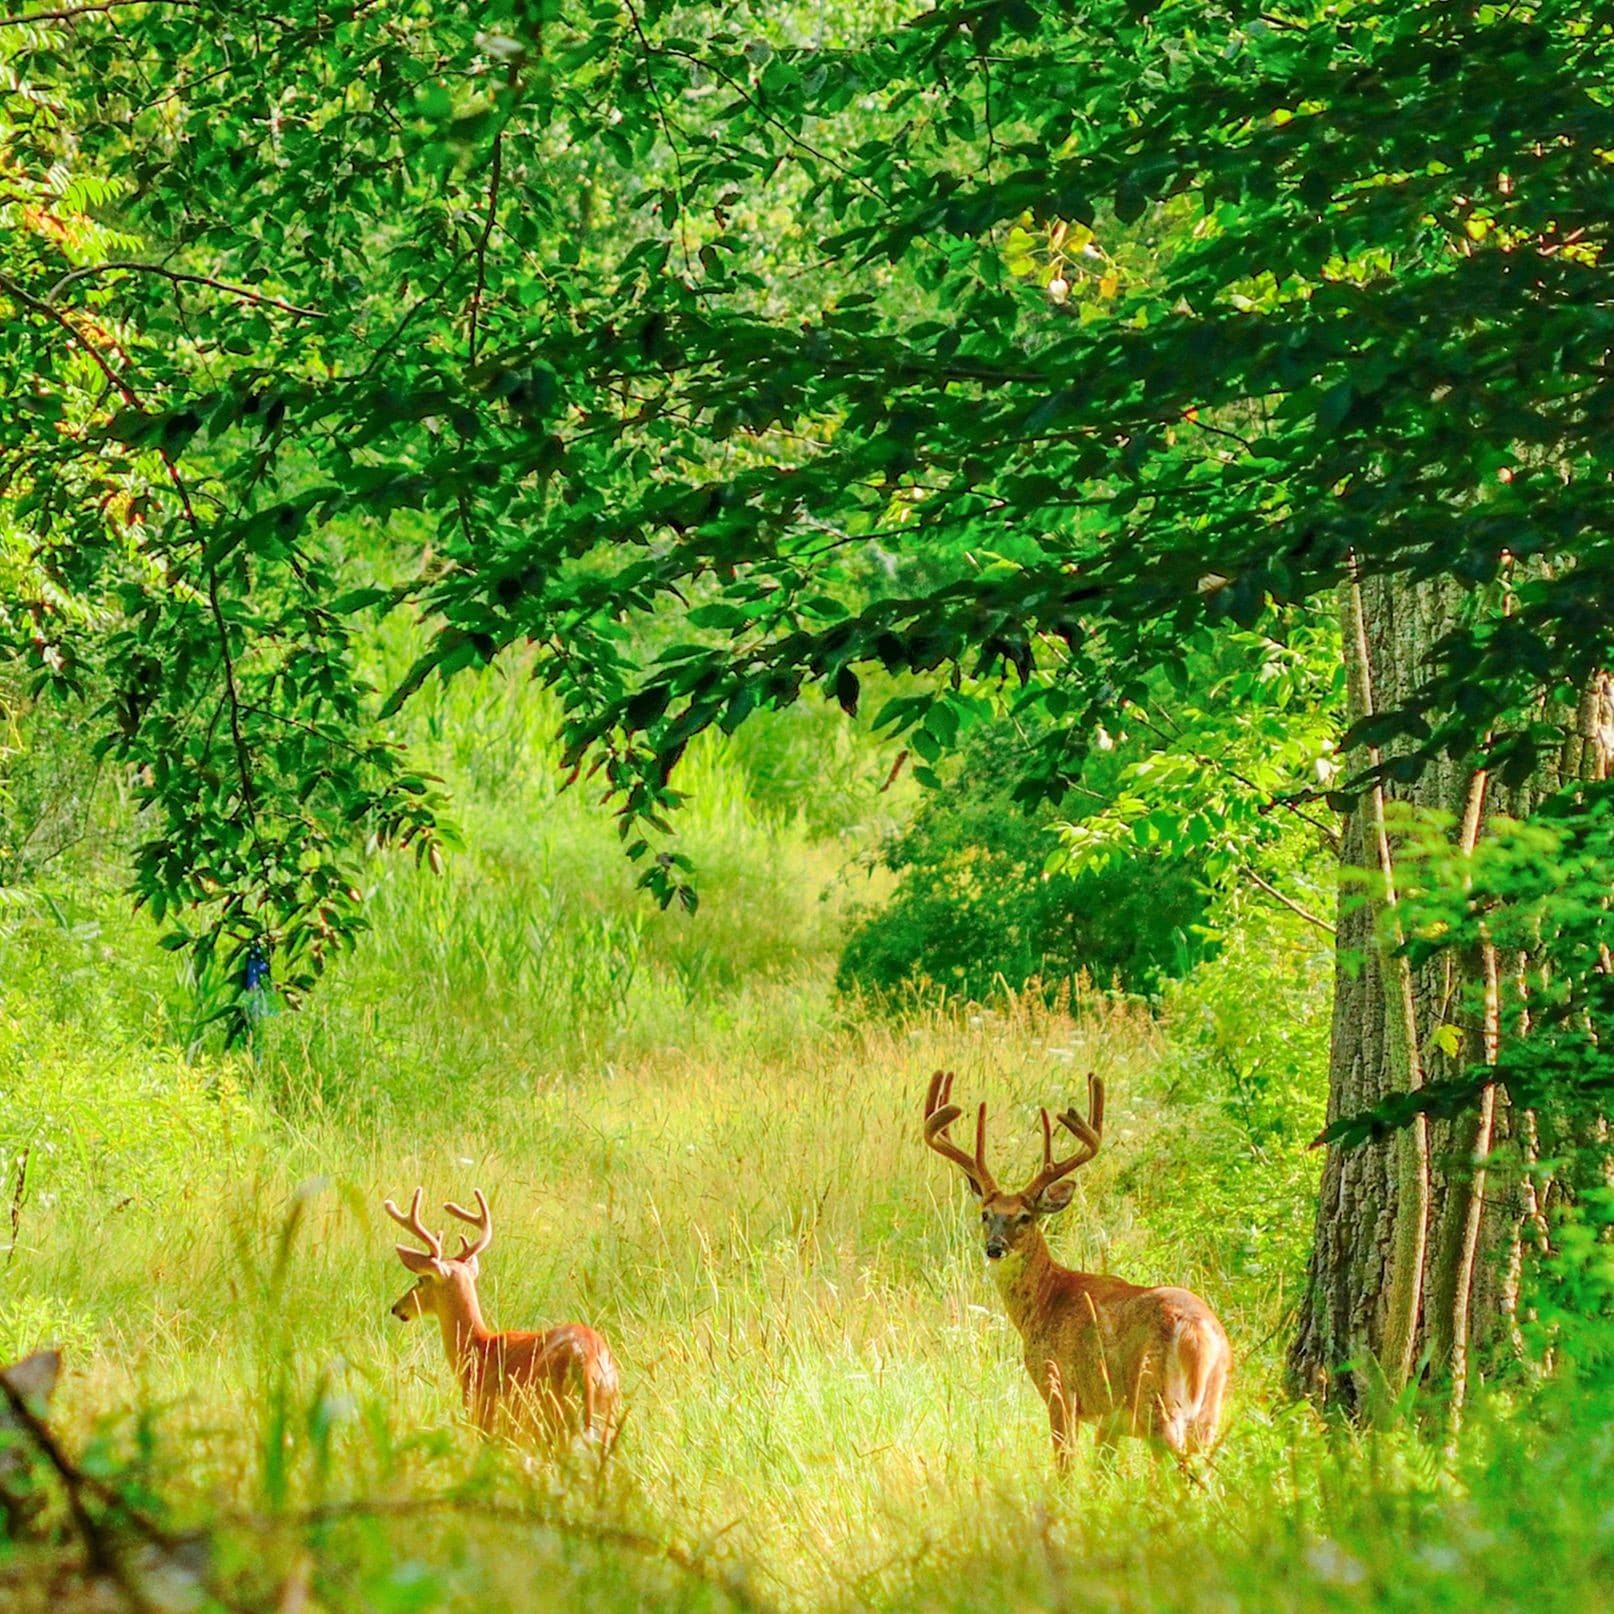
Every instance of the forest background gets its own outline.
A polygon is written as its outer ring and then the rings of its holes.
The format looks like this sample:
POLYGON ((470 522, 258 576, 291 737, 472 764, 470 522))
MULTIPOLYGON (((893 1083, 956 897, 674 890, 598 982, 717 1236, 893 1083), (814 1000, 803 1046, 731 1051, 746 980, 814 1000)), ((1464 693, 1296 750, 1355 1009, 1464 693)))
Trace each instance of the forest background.
POLYGON ((35 1474, 46 1510, 0 1568, 16 1597, 58 1601, 85 1547, 113 1562, 136 1606, 301 1607, 1122 1607, 1591 1606, 1610 1569, 1607 1086, 1610 690, 1607 237, 1614 31, 1591 5, 1047 6, 231 6, 113 2, 0 17, 0 356, 0 1121, 11 1206, 0 1357, 59 1340, 71 1365, 56 1417, 81 1476, 35 1474), (918 1146, 923 1077, 946 1064, 993 1104, 1004 1150, 1096 1068, 1114 1095, 1108 1140, 1054 1242, 1072 1264, 1194 1286, 1227 1322, 1239 1364, 1228 1439, 1201 1485, 1093 1451, 1058 1485, 1012 1332, 988 1295, 963 1199, 918 1146), (376 1203, 420 1180, 439 1198, 485 1187, 501 1223, 487 1288, 500 1324, 587 1316, 620 1346, 633 1410, 614 1472, 590 1487, 465 1438, 435 1348, 384 1317, 398 1282, 376 1203))

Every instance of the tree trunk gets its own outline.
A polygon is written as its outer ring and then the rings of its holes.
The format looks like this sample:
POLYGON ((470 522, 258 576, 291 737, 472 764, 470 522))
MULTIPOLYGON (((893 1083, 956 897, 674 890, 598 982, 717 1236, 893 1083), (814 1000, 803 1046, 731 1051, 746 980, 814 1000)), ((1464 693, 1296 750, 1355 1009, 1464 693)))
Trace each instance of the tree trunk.
MULTIPOLYGON (((1312 1258, 1289 1368, 1297 1389, 1352 1414, 1369 1415, 1422 1371, 1445 1382, 1458 1408, 1473 1366, 1507 1349, 1512 1341, 1521 1231, 1532 1219, 1536 1188, 1524 1169, 1488 1181, 1484 1159, 1529 1124, 1492 1088, 1475 1109, 1450 1121, 1419 1122, 1390 1137, 1347 1150, 1330 1146, 1324 1164, 1312 1258)), ((1368 1109, 1389 1096, 1494 1058, 1499 1034, 1499 963, 1486 945, 1412 969, 1400 956, 1393 825, 1385 828, 1386 797, 1448 814, 1455 843, 1470 848, 1494 813, 1522 814, 1567 778, 1603 776, 1609 756, 1609 683, 1600 679, 1576 713, 1566 714, 1563 756, 1520 790, 1499 791, 1485 775, 1449 758, 1432 763, 1415 782, 1365 794, 1343 824, 1328 1119, 1368 1109)), ((1341 591, 1351 720, 1407 703, 1424 675, 1431 649, 1460 620, 1467 596, 1454 582, 1364 578, 1341 591)), ((1365 751, 1349 759, 1351 773, 1383 759, 1365 751)), ((1509 960, 1508 970, 1522 972, 1529 962, 1509 960)))

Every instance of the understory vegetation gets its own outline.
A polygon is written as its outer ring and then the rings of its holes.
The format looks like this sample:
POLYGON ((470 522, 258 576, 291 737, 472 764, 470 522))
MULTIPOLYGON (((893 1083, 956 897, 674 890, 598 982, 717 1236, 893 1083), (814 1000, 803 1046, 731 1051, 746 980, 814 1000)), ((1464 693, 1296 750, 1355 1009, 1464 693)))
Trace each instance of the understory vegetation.
MULTIPOLYGON (((878 994, 932 986, 969 999, 1032 986, 1057 995, 1082 981, 1142 993, 1183 972, 1208 949, 1202 860, 1139 846, 1124 864, 1075 872, 1047 870, 1060 845, 1055 826, 1069 815, 1048 805, 1028 811, 1012 799, 1029 748, 1011 726, 999 723, 977 731, 959 758, 957 773, 923 800, 913 818, 891 832, 877 849, 878 865, 900 877, 899 890, 853 930, 838 971, 838 984, 878 994)), ((1100 800, 1113 799, 1116 768, 1087 767, 1083 794, 1100 800)))
MULTIPOLYGON (((1514 1383, 1486 1394, 1451 1447, 1413 1397, 1370 1434, 1327 1423, 1284 1392, 1281 1355, 1309 1236, 1328 1004, 1328 950, 1314 929, 1281 909, 1249 908, 1230 919, 1217 949, 1151 1002, 1089 988, 864 1001, 833 988, 849 893, 871 900, 848 847, 876 843, 887 759, 866 739, 850 745, 845 776, 788 805, 759 783, 797 740, 781 729, 693 758, 688 836, 718 889, 694 916, 645 908, 605 821, 580 794, 554 792, 554 759, 519 688, 490 674, 427 719, 471 838, 440 878, 405 861, 375 861, 374 931, 304 1011, 262 1017, 249 1050, 224 1053, 196 984, 97 868, 118 815, 103 799, 98 831, 7 908, 0 932, 0 1067, 27 1074, 0 1096, 13 1219, 0 1298, 0 1359, 53 1339, 68 1355, 54 1426, 98 1481, 186 1546, 134 1560, 154 1604, 347 1609, 704 1608, 1588 1608, 1613 1561, 1607 1390, 1600 1382, 1514 1383), (1137 1449, 1082 1449, 1067 1481, 1054 1479, 1043 1415, 982 1262, 969 1196, 918 1141, 924 1077, 945 1065, 991 1102, 994 1156, 1030 1168, 1039 1105, 1073 1096, 1091 1067, 1113 1095, 1105 1148, 1050 1237, 1061 1258, 1142 1280, 1186 1282, 1214 1302, 1236 1347, 1227 1439, 1199 1485, 1137 1449), (386 1315, 405 1282, 379 1202, 421 1182, 434 1201, 487 1191, 498 1232, 484 1264, 485 1304, 496 1327, 587 1317, 613 1339, 627 1383, 628 1422, 603 1481, 482 1445, 462 1424, 436 1332, 386 1315)), ((49 1549, 16 1545, 0 1568, 8 1608, 47 1607, 49 1549)))

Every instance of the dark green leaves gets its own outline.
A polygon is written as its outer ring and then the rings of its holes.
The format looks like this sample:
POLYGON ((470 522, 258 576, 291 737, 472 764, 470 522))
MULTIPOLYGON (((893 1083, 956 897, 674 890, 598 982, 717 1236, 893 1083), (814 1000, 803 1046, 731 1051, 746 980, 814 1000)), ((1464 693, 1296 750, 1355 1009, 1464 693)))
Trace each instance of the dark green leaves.
POLYGON ((879 685, 880 720, 936 771, 974 722, 970 702, 1033 700, 1052 729, 1019 793, 1056 797, 1098 726, 1177 667, 1195 634, 1237 639, 1283 605, 1326 604, 1345 569, 1466 580, 1477 607, 1422 668, 1420 687, 1361 730, 1402 773, 1486 744, 1511 778, 1540 752, 1535 713, 1614 655, 1614 500, 1603 392, 1614 327, 1605 222, 1614 44, 1589 3, 1499 12, 1380 0, 1276 22, 1184 0, 998 3, 923 14, 892 28, 840 13, 838 48, 746 45, 689 8, 546 7, 541 51, 533 20, 421 7, 381 29, 299 0, 261 17, 211 1, 72 21, 95 74, 21 73, 6 170, 26 191, 0 239, 0 464, 5 466, 0 630, 46 688, 107 690, 94 720, 156 809, 138 888, 216 955, 270 933, 280 983, 351 934, 343 871, 362 838, 437 842, 379 736, 427 682, 520 650, 563 703, 570 768, 597 770, 659 901, 693 901, 670 834, 678 764, 693 736, 815 691, 858 714, 879 685), (74 274, 133 254, 165 273, 74 274))

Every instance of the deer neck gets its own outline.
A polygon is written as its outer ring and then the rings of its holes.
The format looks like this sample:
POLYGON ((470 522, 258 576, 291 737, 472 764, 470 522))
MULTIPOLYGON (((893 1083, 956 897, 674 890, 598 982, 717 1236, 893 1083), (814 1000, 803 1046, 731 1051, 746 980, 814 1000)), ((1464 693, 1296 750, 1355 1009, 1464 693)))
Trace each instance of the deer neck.
POLYGON ((1011 1319, 1022 1335, 1026 1336, 1046 1318, 1050 1296, 1062 1278, 1079 1277, 1054 1262, 1040 1228, 1033 1226, 1023 1236, 1017 1249, 991 1264, 992 1275, 1011 1319))
POLYGON ((473 1372, 493 1336, 484 1323, 474 1283, 467 1278, 455 1283, 438 1313, 445 1350, 454 1370, 462 1379, 473 1372))

